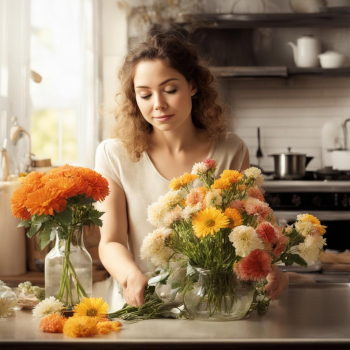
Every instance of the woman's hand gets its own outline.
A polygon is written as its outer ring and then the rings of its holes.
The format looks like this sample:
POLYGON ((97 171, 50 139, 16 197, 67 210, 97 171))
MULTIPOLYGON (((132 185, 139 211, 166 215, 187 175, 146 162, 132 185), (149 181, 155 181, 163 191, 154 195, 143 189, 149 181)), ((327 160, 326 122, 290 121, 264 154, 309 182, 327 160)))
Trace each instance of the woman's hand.
POLYGON ((265 287, 265 289, 271 299, 278 299, 281 294, 288 288, 289 282, 289 278, 287 274, 282 272, 276 265, 273 265, 272 268, 271 272, 268 274, 267 279, 268 283, 265 287))
POLYGON ((127 304, 135 307, 139 307, 144 304, 144 290, 148 283, 148 278, 142 274, 142 272, 138 269, 132 269, 128 274, 126 281, 122 284, 123 290, 123 295, 125 300, 127 304))

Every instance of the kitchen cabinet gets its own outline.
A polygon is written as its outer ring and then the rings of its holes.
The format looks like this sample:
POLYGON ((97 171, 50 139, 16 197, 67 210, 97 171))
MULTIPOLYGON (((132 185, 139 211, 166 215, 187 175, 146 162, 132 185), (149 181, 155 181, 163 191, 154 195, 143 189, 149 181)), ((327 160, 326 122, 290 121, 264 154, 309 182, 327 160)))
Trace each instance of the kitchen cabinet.
POLYGON ((0 319, 0 349, 46 349, 50 348, 61 349, 93 349, 97 348, 110 349, 215 349, 323 349, 349 349, 350 345, 350 288, 348 283, 330 284, 292 284, 279 300, 273 301, 266 315, 262 316, 253 313, 243 320, 227 322, 164 319, 148 320, 132 323, 122 322, 123 326, 120 332, 107 335, 76 339, 59 334, 42 333, 38 328, 38 321, 33 321, 30 311, 16 311, 14 316, 4 319, 0 319))
POLYGON ((350 76, 350 67, 332 69, 314 68, 299 68, 295 66, 292 51, 286 43, 304 35, 313 35, 321 40, 323 52, 330 50, 338 51, 348 56, 348 65, 350 56, 350 44, 348 39, 350 35, 350 13, 332 13, 288 14, 207 14, 183 15, 179 24, 189 31, 197 45, 202 56, 206 57, 212 67, 213 74, 220 78, 251 77, 279 77, 286 78, 297 75, 328 76, 350 76))

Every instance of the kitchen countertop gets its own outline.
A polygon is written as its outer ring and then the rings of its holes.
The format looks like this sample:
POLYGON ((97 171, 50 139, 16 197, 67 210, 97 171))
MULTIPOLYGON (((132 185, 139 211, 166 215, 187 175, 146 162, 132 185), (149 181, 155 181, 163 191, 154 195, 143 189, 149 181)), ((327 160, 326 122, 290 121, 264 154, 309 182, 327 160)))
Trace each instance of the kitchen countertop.
POLYGON ((335 284, 292 284, 279 300, 273 301, 266 316, 260 316, 254 313, 244 320, 227 322, 212 322, 208 321, 164 319, 148 320, 135 323, 127 323, 122 320, 123 326, 121 332, 92 338, 73 339, 60 334, 51 334, 38 331, 38 321, 33 321, 30 311, 16 311, 14 316, 4 319, 0 319, 0 349, 46 349, 51 347, 69 349, 86 349, 99 347, 105 349, 189 349, 259 349, 295 349, 350 349, 350 284, 345 283, 335 284))

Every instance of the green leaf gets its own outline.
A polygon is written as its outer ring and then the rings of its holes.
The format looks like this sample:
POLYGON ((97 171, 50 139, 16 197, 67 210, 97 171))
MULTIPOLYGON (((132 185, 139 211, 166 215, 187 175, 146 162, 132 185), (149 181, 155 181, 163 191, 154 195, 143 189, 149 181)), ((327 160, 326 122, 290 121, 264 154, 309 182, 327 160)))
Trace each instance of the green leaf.
POLYGON ((90 218, 91 222, 96 225, 100 227, 102 227, 103 224, 101 219, 95 218, 90 218))
POLYGON ((51 242, 52 238, 51 231, 52 233, 51 227, 47 226, 48 227, 45 227, 43 231, 38 235, 38 242, 41 250, 42 250, 51 242))
POLYGON ((51 217, 43 214, 42 215, 35 217, 35 220, 34 218, 35 223, 42 223, 46 222, 51 219, 51 217))
POLYGON ((307 267, 308 265, 306 261, 301 257, 299 256, 301 255, 296 254, 292 254, 290 257, 292 258, 294 262, 304 267, 307 267))
POLYGON ((40 229, 42 225, 41 223, 34 223, 36 224, 32 224, 30 229, 28 233, 27 234, 28 237, 30 238, 34 236, 40 229))
POLYGON ((17 228, 24 227, 30 227, 30 225, 31 221, 29 220, 25 220, 21 221, 18 225, 17 228))
POLYGON ((73 213, 71 207, 67 206, 65 210, 63 212, 55 213, 54 217, 56 221, 57 221, 63 226, 67 226, 71 225, 72 221, 72 215, 73 213))
POLYGON ((105 212, 101 212, 95 209, 92 209, 89 213, 89 218, 100 218, 104 213, 105 212))

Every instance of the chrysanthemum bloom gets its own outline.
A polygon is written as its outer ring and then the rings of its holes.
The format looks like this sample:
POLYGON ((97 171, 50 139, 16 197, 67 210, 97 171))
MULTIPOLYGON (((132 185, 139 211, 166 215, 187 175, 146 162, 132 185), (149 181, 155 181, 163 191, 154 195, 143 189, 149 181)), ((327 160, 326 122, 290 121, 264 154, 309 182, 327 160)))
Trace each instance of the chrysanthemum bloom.
POLYGON ((206 206, 207 207, 220 206, 222 203, 222 198, 218 191, 219 190, 213 189, 212 191, 208 191, 205 196, 204 202, 206 206))
POLYGON ((29 184, 22 184, 21 186, 14 191, 10 201, 11 205, 12 215, 23 220, 29 220, 31 216, 25 205, 25 202, 27 199, 28 194, 34 191, 34 186, 29 184))
POLYGON ((240 225, 242 226, 235 227, 229 235, 229 239, 232 243, 236 250, 236 254, 242 257, 248 256, 253 250, 258 249, 263 249, 264 247, 263 242, 260 240, 255 231, 252 227, 248 226, 240 225))
POLYGON ((39 327, 38 329, 42 331, 42 332, 53 333, 63 333, 63 329, 64 325, 67 320, 68 319, 63 316, 62 316, 55 314, 51 314, 44 317, 40 320, 39 327))
POLYGON ((239 172, 236 170, 224 170, 222 174, 221 175, 221 179, 227 179, 231 184, 236 183, 241 179, 243 175, 239 172))
POLYGON ((166 213, 168 209, 166 205, 160 201, 156 202, 155 202, 148 206, 147 210, 148 212, 148 217, 147 221, 148 221, 154 226, 159 227, 164 225, 163 220, 166 213))
POLYGON ((97 323, 97 325, 98 333, 102 335, 108 334, 112 331, 117 332, 115 331, 120 331, 122 325, 121 324, 119 321, 114 322, 108 321, 103 321, 105 322, 101 322, 97 323))
POLYGON ((242 217, 237 209, 230 208, 226 208, 224 213, 229 219, 229 228, 233 228, 242 225, 243 222, 242 217))
POLYGON ((232 185, 228 179, 222 179, 222 178, 214 181, 213 185, 211 186, 213 189, 217 189, 226 190, 230 189, 232 185))
POLYGON ((183 200, 183 199, 187 192, 180 190, 176 191, 170 191, 165 194, 165 195, 160 197, 158 201, 159 202, 168 210, 172 209, 183 200))
POLYGON ((82 194, 85 193, 87 197, 92 197, 96 201, 103 201, 109 193, 109 188, 108 181, 100 174, 92 170, 87 168, 79 167, 78 170, 78 174, 82 179, 83 181, 88 183, 88 187, 85 191, 84 189, 82 194))
POLYGON ((245 205, 245 209, 248 215, 254 215, 258 217, 258 220, 262 220, 266 219, 270 211, 269 205, 266 203, 254 198, 248 198, 246 201, 245 205))
POLYGON ((323 235, 326 231, 326 226, 321 225, 320 220, 316 217, 310 214, 301 214, 297 216, 297 221, 304 222, 308 222, 312 223, 314 227, 317 231, 316 232, 321 235, 323 235))
POLYGON ((166 227, 170 227, 174 222, 181 220, 182 216, 182 209, 178 204, 174 209, 166 213, 163 220, 166 227))
POLYGON ((189 205, 195 206, 198 203, 202 202, 204 198, 202 191, 196 188, 197 189, 191 189, 189 194, 187 196, 186 200, 186 204, 189 205))
POLYGON ((298 247, 298 251, 301 257, 309 264, 313 263, 318 259, 319 255, 322 250, 324 245, 326 245, 325 240, 319 235, 314 235, 312 236, 308 236, 306 237, 304 242, 299 244, 298 247))
POLYGON ((270 223, 265 221, 266 222, 262 222, 257 226, 256 231, 257 234, 260 239, 265 243, 269 243, 271 244, 275 242, 277 238, 275 228, 270 223))
POLYGON ((51 314, 55 314, 60 315, 61 311, 64 307, 63 303, 56 299, 55 297, 51 296, 38 303, 32 311, 34 319, 35 318, 42 317, 51 314))
POLYGON ((200 175, 205 174, 208 170, 208 169, 204 162, 199 162, 201 163, 196 163, 193 165, 191 174, 196 175, 200 175))
POLYGON ((234 200, 230 202, 230 208, 236 209, 240 212, 243 212, 244 210, 244 206, 245 202, 240 200, 234 200))
POLYGON ((104 316, 107 314, 109 306, 106 301, 105 303, 102 298, 98 298, 90 297, 88 298, 84 297, 79 304, 77 304, 74 308, 74 314, 78 316, 84 316, 97 317, 104 316))
POLYGON ((261 190, 257 187, 252 187, 247 190, 247 195, 250 197, 255 198, 263 202, 265 201, 264 195, 263 194, 261 190))
POLYGON ((208 158, 204 161, 204 163, 208 170, 211 169, 216 168, 216 161, 208 158))
POLYGON ((170 181, 169 188, 173 190, 178 190, 182 187, 185 186, 193 181, 198 178, 198 175, 194 175, 189 173, 185 173, 184 175, 177 178, 175 178, 170 181))
POLYGON ((318 233, 318 230, 313 227, 315 226, 311 223, 313 222, 303 221, 297 221, 294 226, 295 226, 295 228, 298 232, 300 234, 306 237, 306 236, 316 234, 314 233, 318 233))
POLYGON ((51 170, 43 176, 42 180, 45 181, 61 177, 74 177, 79 175, 79 173, 77 167, 74 167, 67 164, 66 164, 62 166, 51 170))
POLYGON ((264 278, 266 278, 271 269, 271 257, 263 250, 257 249, 252 251, 248 256, 242 259, 236 264, 234 266, 234 271, 237 275, 239 279, 246 281, 250 280, 254 281, 258 281, 264 278))
POLYGON ((255 167, 250 167, 244 171, 244 173, 248 178, 252 178, 254 179, 254 183, 256 186, 260 186, 262 185, 264 180, 262 175, 261 174, 261 170, 255 167))
POLYGON ((167 228, 159 228, 148 234, 143 241, 140 252, 141 259, 147 259, 151 261, 155 266, 163 266, 167 264, 170 258, 174 253, 172 249, 166 246, 165 245, 165 240, 172 234, 172 230, 167 228))
POLYGON ((194 206, 186 206, 183 210, 181 215, 182 219, 183 219, 188 222, 192 217, 192 215, 193 215, 204 209, 204 206, 202 202, 201 202, 199 203, 198 203, 194 206))
POLYGON ((59 192, 55 191, 52 191, 44 186, 43 188, 29 194, 26 201, 25 200, 25 205, 30 213, 33 215, 35 214, 40 215, 44 214, 45 215, 54 215, 54 212, 59 212, 63 211, 66 207, 66 199, 62 198, 59 192))
POLYGON ((219 210, 214 207, 206 208, 198 213, 193 220, 193 224, 194 234, 199 238, 205 237, 209 235, 213 235, 218 232, 222 228, 227 228, 229 223, 229 219, 219 210))
POLYGON ((79 316, 77 317, 70 317, 65 323, 63 329, 63 333, 68 336, 73 337, 91 337, 98 334, 97 324, 97 320, 93 317, 85 316, 79 316))
POLYGON ((46 182, 46 188, 52 191, 56 191, 60 197, 66 199, 83 193, 86 189, 85 187, 82 191, 82 187, 84 183, 82 179, 80 178, 76 178, 76 179, 65 177, 60 177, 62 178, 58 178, 52 179, 46 182))

